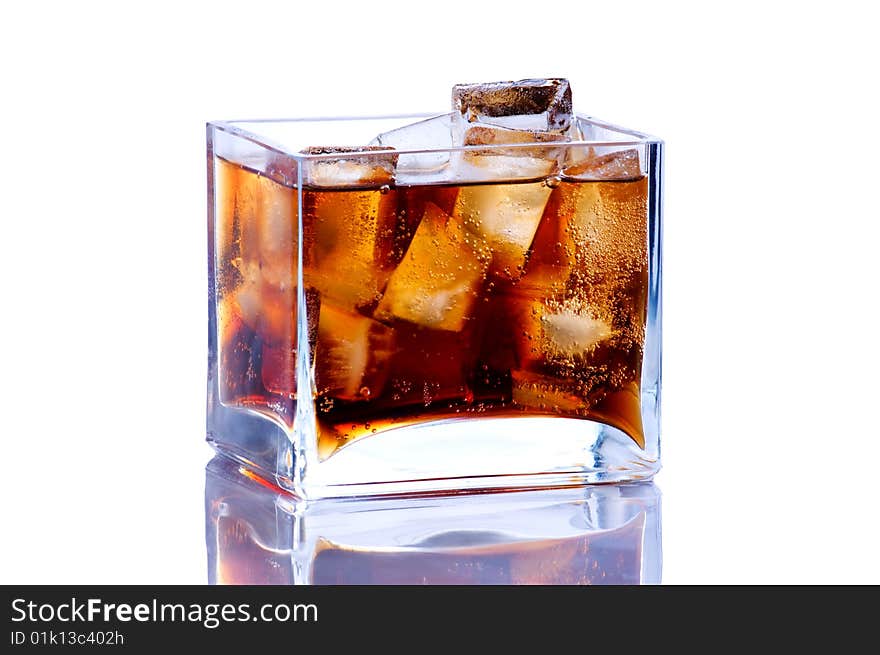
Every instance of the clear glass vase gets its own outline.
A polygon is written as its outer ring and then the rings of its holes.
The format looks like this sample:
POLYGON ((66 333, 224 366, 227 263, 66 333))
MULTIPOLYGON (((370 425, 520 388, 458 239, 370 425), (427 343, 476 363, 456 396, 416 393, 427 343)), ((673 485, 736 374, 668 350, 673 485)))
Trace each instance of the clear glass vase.
POLYGON ((522 488, 648 479, 659 469, 662 141, 578 115, 566 141, 526 142, 492 133, 475 145, 457 141, 454 114, 384 118, 213 122, 208 125, 209 344, 208 439, 214 447, 304 498, 495 488, 522 488))

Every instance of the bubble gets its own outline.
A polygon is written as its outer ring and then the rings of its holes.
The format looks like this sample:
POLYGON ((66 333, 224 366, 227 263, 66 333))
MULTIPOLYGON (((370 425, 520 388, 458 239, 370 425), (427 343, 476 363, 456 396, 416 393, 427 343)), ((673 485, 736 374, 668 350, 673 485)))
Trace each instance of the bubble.
POLYGON ((383 185, 379 188, 379 192, 384 195, 389 193, 390 191, 390 186, 386 184, 387 185, 383 185))
POLYGON ((552 189, 558 187, 561 182, 561 178, 558 176, 550 176, 544 180, 544 184, 548 187, 552 189))

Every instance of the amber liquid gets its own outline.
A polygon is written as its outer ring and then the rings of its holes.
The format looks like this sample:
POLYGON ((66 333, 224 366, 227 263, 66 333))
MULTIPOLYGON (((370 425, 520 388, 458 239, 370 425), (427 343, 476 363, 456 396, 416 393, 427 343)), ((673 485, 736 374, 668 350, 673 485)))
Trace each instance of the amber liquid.
MULTIPOLYGON (((303 189, 302 246, 304 300, 321 458, 353 440, 399 426, 452 418, 547 416, 592 419, 620 429, 643 447, 639 391, 647 302, 647 180, 581 181, 562 176, 526 182, 398 187, 303 189)), ((296 190, 241 166, 218 159, 215 181, 220 402, 261 412, 288 427, 293 424, 297 395, 297 268, 299 236, 296 190)))

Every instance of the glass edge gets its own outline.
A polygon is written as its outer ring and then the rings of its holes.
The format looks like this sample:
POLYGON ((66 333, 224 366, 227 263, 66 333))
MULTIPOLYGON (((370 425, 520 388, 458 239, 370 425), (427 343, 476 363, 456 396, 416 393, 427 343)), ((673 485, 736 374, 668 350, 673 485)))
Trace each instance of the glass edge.
MULTIPOLYGON (((220 120, 207 121, 207 126, 213 129, 223 131, 285 156, 301 161, 316 160, 332 160, 339 159, 339 154, 308 154, 291 152, 283 145, 273 140, 238 127, 237 123, 314 122, 385 120, 400 119, 423 119, 442 116, 444 114, 428 113, 385 115, 348 117, 312 117, 288 119, 220 120)), ((395 149, 396 153, 405 155, 430 153, 504 150, 541 147, 577 147, 592 146, 605 147, 642 146, 650 144, 664 144, 660 138, 622 127, 582 114, 575 113, 574 116, 581 118, 599 127, 631 136, 636 138, 625 141, 577 141, 456 146, 445 148, 395 149)), ((347 152, 347 156, 382 156, 382 153, 373 150, 347 152)))

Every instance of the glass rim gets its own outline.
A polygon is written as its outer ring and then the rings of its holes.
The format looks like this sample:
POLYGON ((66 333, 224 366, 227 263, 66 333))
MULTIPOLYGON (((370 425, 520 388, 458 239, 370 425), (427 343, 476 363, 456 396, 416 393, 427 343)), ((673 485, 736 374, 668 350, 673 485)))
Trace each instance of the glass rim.
POLYGON ((438 113, 418 113, 354 116, 215 120, 206 122, 208 126, 299 161, 314 161, 369 157, 384 158, 391 152, 400 155, 436 153, 508 151, 522 149, 543 149, 585 147, 636 147, 648 144, 663 144, 662 139, 648 134, 627 128, 584 114, 573 112, 572 116, 604 129, 633 137, 627 140, 588 140, 484 144, 442 147, 375 150, 365 144, 355 146, 343 153, 332 153, 311 154, 300 152, 293 152, 275 140, 239 126, 243 124, 278 123, 315 123, 407 119, 424 120, 449 115, 450 111, 438 113))

